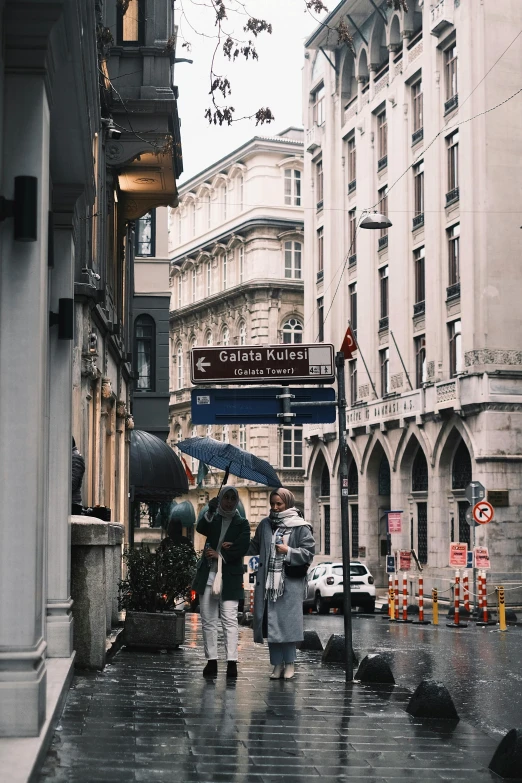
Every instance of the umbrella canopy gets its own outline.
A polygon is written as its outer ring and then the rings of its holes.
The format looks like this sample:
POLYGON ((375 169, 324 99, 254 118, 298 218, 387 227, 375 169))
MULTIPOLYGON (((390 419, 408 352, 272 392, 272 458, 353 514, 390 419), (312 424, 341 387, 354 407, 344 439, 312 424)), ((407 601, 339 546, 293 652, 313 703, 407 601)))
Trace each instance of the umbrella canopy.
POLYGON ((180 459, 166 443, 156 436, 148 432, 135 429, 131 431, 130 440, 130 486, 134 488, 134 499, 144 502, 153 501, 164 502, 188 492, 188 479, 180 459))
POLYGON ((267 462, 254 455, 228 443, 224 443, 209 437, 193 437, 176 444, 181 451, 207 464, 224 471, 228 471, 235 476, 269 486, 278 487, 282 486, 281 482, 271 465, 267 462))

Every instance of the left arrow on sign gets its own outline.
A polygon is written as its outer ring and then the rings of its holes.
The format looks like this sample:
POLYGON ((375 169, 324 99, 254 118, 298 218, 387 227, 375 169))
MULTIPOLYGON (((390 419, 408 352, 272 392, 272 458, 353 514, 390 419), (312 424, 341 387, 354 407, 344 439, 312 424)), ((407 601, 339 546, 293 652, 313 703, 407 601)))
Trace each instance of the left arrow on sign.
POLYGON ((210 362, 206 362, 204 361, 205 357, 202 357, 197 361, 196 365, 198 370, 202 372, 206 372, 205 367, 210 367, 211 363, 210 362))

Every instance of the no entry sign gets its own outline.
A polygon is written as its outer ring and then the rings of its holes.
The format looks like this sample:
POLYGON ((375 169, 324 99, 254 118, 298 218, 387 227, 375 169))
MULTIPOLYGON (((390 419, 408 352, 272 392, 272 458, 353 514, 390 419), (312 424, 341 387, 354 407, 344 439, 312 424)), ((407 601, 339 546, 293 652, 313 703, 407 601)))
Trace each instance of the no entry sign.
POLYGON ((212 383, 233 384, 275 384, 285 381, 304 383, 331 383, 335 380, 334 367, 334 347, 330 344, 283 344, 281 345, 229 347, 212 347, 194 348, 191 352, 191 379, 194 384, 212 383))

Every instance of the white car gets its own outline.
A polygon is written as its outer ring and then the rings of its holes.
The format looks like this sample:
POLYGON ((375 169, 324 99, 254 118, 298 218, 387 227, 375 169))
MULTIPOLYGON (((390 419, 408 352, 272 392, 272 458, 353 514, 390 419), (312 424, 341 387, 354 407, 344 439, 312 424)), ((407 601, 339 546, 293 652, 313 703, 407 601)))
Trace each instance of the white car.
MULTIPOLYGON (((343 572, 342 563, 334 562, 323 562, 310 569, 307 576, 307 594, 302 606, 306 609, 312 607, 320 614, 327 614, 331 608, 343 608, 343 572)), ((355 561, 350 563, 351 602, 353 606, 360 607, 366 612, 373 613, 375 609, 375 601, 376 593, 373 576, 364 564, 355 561)))

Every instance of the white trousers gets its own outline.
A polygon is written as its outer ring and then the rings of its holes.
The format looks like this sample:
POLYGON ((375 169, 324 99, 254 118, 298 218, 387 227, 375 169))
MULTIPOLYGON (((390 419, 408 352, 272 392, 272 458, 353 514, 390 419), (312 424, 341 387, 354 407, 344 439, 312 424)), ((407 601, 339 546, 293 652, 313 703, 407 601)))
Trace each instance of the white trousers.
POLYGON ((238 601, 223 601, 220 596, 213 596, 211 592, 211 586, 207 585, 204 592, 200 597, 200 610, 204 644, 205 658, 216 661, 218 657, 218 649, 217 645, 218 639, 219 615, 221 615, 221 623, 223 631, 226 657, 226 661, 238 661, 238 601))

